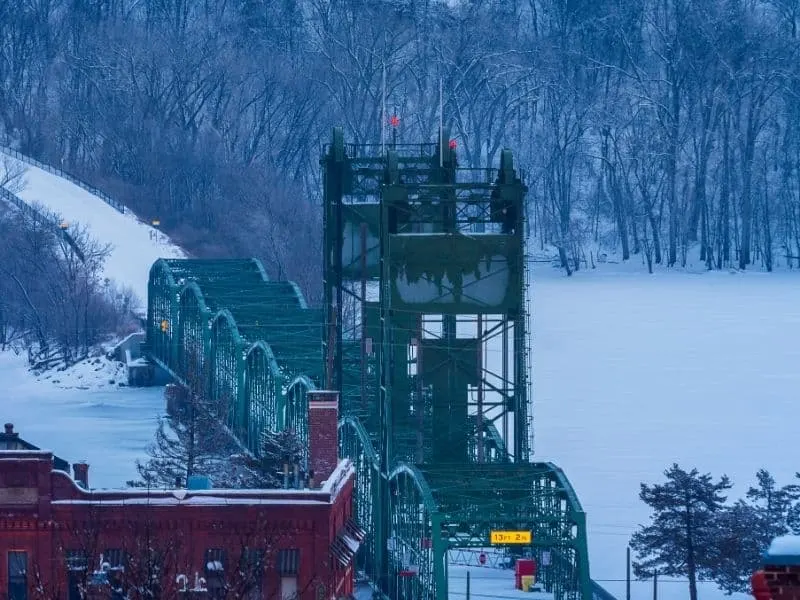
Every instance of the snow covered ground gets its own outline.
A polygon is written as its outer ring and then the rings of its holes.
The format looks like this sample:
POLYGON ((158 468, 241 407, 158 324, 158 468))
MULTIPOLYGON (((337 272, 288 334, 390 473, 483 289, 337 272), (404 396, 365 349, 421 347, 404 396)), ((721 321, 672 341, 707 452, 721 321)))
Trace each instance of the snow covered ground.
MULTIPOLYGON (((729 497, 741 498, 760 467, 768 468, 781 484, 789 483, 800 466, 795 449, 798 429, 797 391, 800 385, 800 273, 709 273, 663 272, 651 275, 606 265, 600 271, 580 272, 570 278, 549 267, 535 268, 533 291, 533 375, 536 460, 551 460, 564 469, 588 514, 591 575, 620 599, 625 597, 625 550, 631 533, 649 518, 648 508, 638 499, 639 483, 662 481, 663 471, 674 462, 706 472, 729 475, 736 484, 729 497)), ((659 582, 659 598, 669 600, 688 597, 688 584, 671 578, 659 582)), ((632 585, 632 598, 651 598, 652 580, 632 585)), ((710 584, 701 586, 701 600, 717 600, 725 595, 710 584)))
POLYGON ((524 592, 515 588, 515 579, 514 570, 480 567, 471 567, 451 565, 448 568, 448 595, 451 600, 466 599, 467 579, 469 577, 470 598, 478 600, 498 599, 543 600, 552 600, 554 595, 542 592, 524 592))
POLYGON ((77 365, 64 372, 50 372, 38 379, 26 369, 25 359, 10 352, 0 352, 0 423, 11 422, 22 438, 73 463, 83 459, 90 463, 90 485, 95 488, 124 487, 126 481, 136 477, 135 460, 144 458, 146 446, 153 440, 158 415, 164 412, 163 388, 134 388, 120 387, 114 363, 101 359, 100 364, 89 361, 77 365))
MULTIPOLYGON (((71 225, 78 223, 87 226, 91 235, 100 242, 113 245, 105 264, 105 276, 133 290, 142 304, 141 309, 146 310, 148 273, 152 263, 161 258, 181 258, 185 256, 182 250, 170 242, 167 236, 141 221, 130 210, 123 214, 86 190, 56 175, 30 165, 19 163, 26 171, 23 177, 26 186, 16 194, 29 204, 37 204, 59 214, 71 225)), ((9 156, 12 161, 19 162, 9 156)))
POLYGON ((68 368, 50 369, 41 373, 35 380, 42 382, 48 382, 62 389, 71 389, 101 391, 107 391, 127 384, 127 369, 123 363, 108 359, 103 356, 98 356, 85 359, 68 368))

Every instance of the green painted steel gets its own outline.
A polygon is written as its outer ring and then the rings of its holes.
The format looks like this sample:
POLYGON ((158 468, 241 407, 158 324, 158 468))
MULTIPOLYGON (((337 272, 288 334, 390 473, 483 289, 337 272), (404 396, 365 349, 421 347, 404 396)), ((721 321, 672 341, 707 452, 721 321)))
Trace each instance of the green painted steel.
POLYGON ((254 453, 259 453, 262 433, 294 426, 306 440, 305 392, 319 385, 323 369, 322 352, 323 314, 309 307, 293 282, 269 282, 261 263, 255 259, 229 260, 161 259, 152 265, 148 285, 147 354, 176 377, 212 401, 218 417, 254 453))
POLYGON ((367 433, 357 418, 345 417, 339 422, 339 449, 342 456, 349 457, 353 462, 356 474, 353 514, 366 533, 366 537, 362 545, 363 549, 357 556, 357 568, 370 576, 371 581, 378 581, 380 571, 374 559, 376 555, 376 541, 385 539, 385 535, 380 529, 380 519, 376 518, 383 509, 379 503, 380 467, 378 456, 367 433))
POLYGON ((442 558, 446 556, 447 542, 441 535, 442 516, 434 497, 423 474, 415 467, 401 463, 389 476, 390 524, 387 540, 389 573, 388 586, 391 597, 397 599, 434 600, 447 597, 446 566, 442 558))
POLYGON ((322 159, 324 178, 324 309, 309 308, 293 282, 270 282, 258 260, 159 260, 152 266, 148 288, 147 355, 182 381, 213 400, 220 419, 256 454, 263 431, 291 428, 308 441, 307 398, 310 389, 340 390, 340 451, 353 462, 357 473, 354 513, 368 534, 357 556, 357 565, 382 593, 397 599, 446 600, 449 550, 488 547, 491 529, 532 530, 532 544, 510 550, 539 558, 542 584, 560 600, 590 600, 593 590, 589 576, 585 514, 565 474, 553 464, 531 462, 532 424, 530 415, 527 280, 524 206, 526 189, 514 167, 511 151, 502 150, 499 169, 458 169, 455 150, 447 144, 356 146, 347 144, 338 128, 322 159))
MULTIPOLYGON (((307 395, 308 391, 316 389, 314 383, 308 377, 300 375, 288 386, 283 409, 279 411, 279 417, 281 420, 281 428, 287 427, 295 431, 304 447, 308 447, 308 421, 307 417, 308 406, 307 395)), ((321 340, 318 340, 318 344, 321 344, 321 340)))
POLYGON ((447 600, 447 558, 449 549, 488 547, 492 529, 532 530, 533 544, 515 551, 550 560, 541 572, 544 586, 559 598, 591 600, 584 511, 564 474, 551 463, 531 463, 532 424, 530 419, 527 278, 525 250, 525 189, 508 150, 503 150, 498 169, 460 169, 444 131, 439 144, 360 146, 345 143, 342 131, 336 128, 321 160, 324 176, 324 258, 326 387, 339 390, 348 439, 341 450, 355 461, 364 461, 364 446, 374 450, 380 476, 369 475, 369 486, 357 488, 357 504, 369 520, 375 538, 358 557, 374 584, 393 598, 447 600))

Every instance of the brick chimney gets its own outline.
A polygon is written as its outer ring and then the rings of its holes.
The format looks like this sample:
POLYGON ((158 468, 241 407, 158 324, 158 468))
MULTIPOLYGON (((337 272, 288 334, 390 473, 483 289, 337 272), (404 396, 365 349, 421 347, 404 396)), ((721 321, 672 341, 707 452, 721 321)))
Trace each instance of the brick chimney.
POLYGON ((316 390, 308 392, 309 454, 309 467, 314 473, 314 483, 320 484, 328 479, 338 464, 338 407, 339 393, 335 391, 316 390))
POLYGON ((4 433, 0 435, 0 450, 15 450, 20 449, 19 434, 14 431, 14 427, 12 423, 5 423, 4 428, 4 433))
POLYGON ((82 461, 73 464, 74 477, 75 481, 79 483, 84 489, 89 489, 88 482, 88 473, 89 467, 88 463, 82 461))
POLYGON ((800 600, 800 536, 794 535, 786 535, 775 538, 762 558, 762 568, 751 576, 752 595, 758 600, 800 600))

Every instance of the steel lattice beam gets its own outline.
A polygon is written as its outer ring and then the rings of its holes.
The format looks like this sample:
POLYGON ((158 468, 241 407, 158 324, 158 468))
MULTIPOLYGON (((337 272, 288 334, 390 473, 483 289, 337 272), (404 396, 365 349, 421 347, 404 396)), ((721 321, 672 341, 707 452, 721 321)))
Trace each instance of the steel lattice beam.
POLYGON ((293 426, 305 438, 307 428, 305 391, 320 383, 323 365, 321 351, 323 316, 320 310, 309 309, 294 282, 269 282, 261 263, 255 259, 231 260, 161 259, 152 266, 148 286, 147 355, 178 379, 212 400, 219 417, 252 452, 260 453, 262 433, 293 426))
POLYGON ((529 413, 524 201, 525 188, 514 168, 510 151, 503 150, 499 169, 458 169, 453 148, 440 144, 368 146, 346 144, 341 130, 336 130, 321 162, 324 168, 326 384, 341 391, 342 413, 364 426, 365 436, 376 449, 383 477, 374 498, 373 524, 387 536, 372 549, 373 581, 393 597, 445 600, 447 592, 445 560, 448 548, 487 547, 490 530, 526 528, 534 532, 534 542, 527 550, 535 555, 547 549, 554 558, 545 584, 560 597, 589 599, 584 512, 562 472, 551 464, 529 463, 531 432, 529 413), (405 579, 411 559, 418 574, 405 579))

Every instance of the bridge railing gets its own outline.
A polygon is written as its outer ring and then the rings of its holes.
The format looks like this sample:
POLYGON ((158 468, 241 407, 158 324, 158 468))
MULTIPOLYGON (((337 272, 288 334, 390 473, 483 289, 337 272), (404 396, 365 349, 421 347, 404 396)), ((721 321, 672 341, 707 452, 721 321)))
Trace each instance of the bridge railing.
POLYGON ((101 190, 83 181, 76 176, 62 169, 41 162, 28 156, 24 155, 12 148, 0 144, 0 152, 8 155, 24 163, 46 171, 65 179, 98 197, 118 211, 124 214, 126 210, 124 205, 101 190))
POLYGON ((5 188, 0 185, 0 197, 8 201, 33 220, 42 222, 52 226, 55 230, 60 230, 59 223, 44 214, 5 188))

